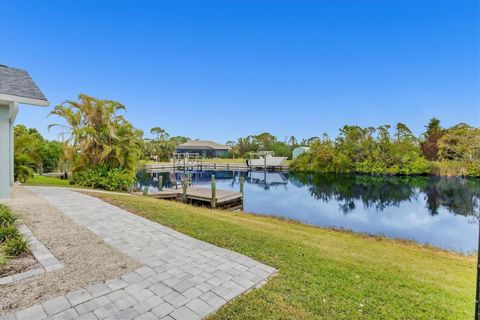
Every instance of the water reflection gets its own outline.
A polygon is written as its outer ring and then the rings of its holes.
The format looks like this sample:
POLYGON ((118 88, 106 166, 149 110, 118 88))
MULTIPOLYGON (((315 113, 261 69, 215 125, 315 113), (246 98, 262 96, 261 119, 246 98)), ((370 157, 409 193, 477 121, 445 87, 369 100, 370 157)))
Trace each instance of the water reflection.
POLYGON ((253 213, 278 215, 317 225, 348 229, 361 232, 386 235, 391 237, 409 239, 459 251, 471 251, 476 249, 477 221, 480 210, 480 179, 469 179, 438 177, 385 177, 361 175, 301 174, 272 172, 206 171, 191 171, 189 172, 167 172, 151 174, 140 172, 138 176, 138 186, 148 186, 152 190, 158 189, 158 183, 160 179, 164 187, 173 187, 188 173, 195 185, 209 187, 211 174, 215 175, 217 182, 217 188, 238 191, 240 176, 245 177, 245 209, 253 213))
POLYGON ((375 208, 378 212, 393 206, 399 207, 402 202, 416 200, 419 195, 423 194, 427 203, 427 209, 430 215, 436 215, 441 207, 448 209, 452 213, 467 216, 479 215, 480 209, 480 185, 479 180, 473 179, 438 177, 385 177, 361 175, 290 175, 290 179, 297 180, 304 185, 309 185, 310 194, 316 199, 324 201, 337 201, 344 214, 356 210, 355 200, 360 200, 363 205, 368 208, 375 208))

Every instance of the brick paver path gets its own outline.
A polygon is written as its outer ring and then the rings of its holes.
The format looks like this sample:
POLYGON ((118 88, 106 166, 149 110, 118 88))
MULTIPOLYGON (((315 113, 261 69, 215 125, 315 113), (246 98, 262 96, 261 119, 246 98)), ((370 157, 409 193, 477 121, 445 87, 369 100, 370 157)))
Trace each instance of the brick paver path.
POLYGON ((77 290, 7 316, 13 319, 160 319, 183 319, 187 320, 200 319, 210 314, 235 297, 258 285, 275 273, 275 269, 242 255, 195 239, 133 214, 95 198, 62 188, 40 187, 29 187, 33 192, 46 199, 54 206, 61 210, 74 221, 90 230, 116 249, 142 262, 144 266, 117 279, 113 279, 77 290))

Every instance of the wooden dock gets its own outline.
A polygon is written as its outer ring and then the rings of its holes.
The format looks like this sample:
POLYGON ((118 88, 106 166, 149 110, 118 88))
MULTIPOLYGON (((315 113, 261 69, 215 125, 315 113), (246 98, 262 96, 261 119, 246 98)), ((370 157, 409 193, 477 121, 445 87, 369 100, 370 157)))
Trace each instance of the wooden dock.
MULTIPOLYGON (((168 199, 177 200, 197 205, 232 210, 242 209, 243 205, 243 196, 241 192, 235 192, 224 190, 215 190, 215 198, 214 205, 212 206, 212 191, 210 188, 192 187, 188 187, 186 189, 186 193, 184 196, 183 188, 176 189, 174 188, 170 188, 159 191, 155 191, 147 194, 147 196, 158 199, 168 199)), ((142 194, 140 191, 136 194, 142 194)))
MULTIPOLYGON (((201 162, 196 163, 149 163, 145 165, 145 171, 149 173, 154 172, 163 172, 191 170, 206 171, 247 171, 253 169, 258 169, 250 167, 245 163, 223 163, 201 162)), ((279 166, 267 166, 267 169, 271 171, 280 171, 282 172, 290 170, 288 165, 281 165, 279 166)), ((265 167, 259 167, 258 168, 262 169, 265 167)))

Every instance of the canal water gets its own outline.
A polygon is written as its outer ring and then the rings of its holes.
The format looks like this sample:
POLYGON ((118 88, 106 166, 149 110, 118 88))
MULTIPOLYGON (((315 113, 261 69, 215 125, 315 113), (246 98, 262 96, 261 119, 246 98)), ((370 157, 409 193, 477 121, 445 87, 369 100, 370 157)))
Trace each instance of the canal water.
MULTIPOLYGON (((437 177, 385 177, 358 175, 302 174, 272 172, 206 171, 189 171, 194 185, 209 188, 211 175, 215 175, 218 189, 239 191, 239 176, 245 177, 245 194, 244 207, 245 211, 257 214, 272 215, 296 220, 304 223, 402 239, 412 240, 423 244, 427 243, 442 248, 467 253, 477 249, 478 225, 478 218, 480 210, 480 179, 472 179, 437 177)), ((138 172, 138 187, 148 186, 151 191, 158 189, 158 181, 162 180, 164 187, 171 187, 184 176, 184 172, 151 174, 138 172)))

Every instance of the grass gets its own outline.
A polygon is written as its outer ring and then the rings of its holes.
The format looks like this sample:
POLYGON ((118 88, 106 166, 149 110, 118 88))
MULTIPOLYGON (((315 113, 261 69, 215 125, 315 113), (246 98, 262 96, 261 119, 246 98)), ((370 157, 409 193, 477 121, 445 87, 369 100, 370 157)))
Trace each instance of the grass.
POLYGON ((435 175, 444 176, 463 176, 476 177, 480 176, 480 166, 476 163, 471 162, 451 161, 431 161, 432 167, 431 173, 435 175))
POLYGON ((245 164, 246 162, 246 160, 242 158, 237 158, 233 159, 229 158, 213 158, 211 159, 203 159, 202 161, 206 163, 219 163, 223 164, 232 163, 240 163, 245 164))
MULTIPOLYGON (((229 163, 245 163, 245 159, 241 158, 232 159, 226 158, 213 158, 209 159, 203 159, 201 160, 205 163, 220 163, 224 164, 229 163)), ((172 162, 161 162, 149 161, 145 163, 143 164, 172 164, 172 162)))
POLYGON ((8 207, 0 203, 0 278, 3 271, 3 267, 7 265, 10 259, 23 253, 28 251, 28 244, 26 240, 20 234, 18 228, 16 224, 16 217, 12 210, 8 207))
POLYGON ((10 239, 5 242, 4 253, 5 251, 6 256, 12 257, 17 256, 24 252, 28 251, 28 244, 26 240, 22 237, 18 236, 20 237, 12 238, 10 239))
POLYGON ((45 186, 49 186, 70 187, 75 187, 71 185, 70 185, 68 180, 61 179, 56 177, 52 177, 40 175, 34 175, 33 177, 28 180, 25 184, 28 185, 45 186))
POLYGON ((280 270, 279 274, 268 281, 265 286, 240 297, 213 315, 211 319, 468 319, 473 318, 475 287, 475 258, 413 243, 313 227, 290 221, 236 212, 230 212, 194 207, 180 203, 135 196, 126 196, 106 194, 93 195, 149 219, 201 240, 244 254, 280 270))
MULTIPOLYGON (((238 163, 244 164, 246 163, 246 159, 242 158, 234 158, 236 159, 228 158, 213 158, 211 159, 203 159, 202 161, 205 163, 211 163, 228 164, 226 163, 233 164, 240 164, 238 163)), ((171 164, 171 162, 161 162, 147 161, 149 162, 144 162, 143 165, 148 164, 171 164)), ((289 165, 291 162, 291 160, 285 160, 285 164, 289 165)))

